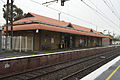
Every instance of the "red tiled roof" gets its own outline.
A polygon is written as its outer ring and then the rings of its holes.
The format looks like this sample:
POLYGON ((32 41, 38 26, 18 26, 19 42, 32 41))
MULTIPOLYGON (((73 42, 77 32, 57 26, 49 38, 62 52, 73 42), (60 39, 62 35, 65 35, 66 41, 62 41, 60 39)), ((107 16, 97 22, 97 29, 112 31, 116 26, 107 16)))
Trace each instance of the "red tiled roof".
MULTIPOLYGON (((35 17, 25 18, 24 18, 20 20, 13 22, 16 23, 17 22, 30 21, 34 20, 39 21, 45 22, 58 25, 62 26, 66 26, 70 23, 62 21, 61 21, 54 19, 43 16, 39 15, 29 12, 30 14, 34 16, 35 17)), ((84 27, 78 25, 72 24, 75 29, 78 29, 86 31, 90 31, 91 29, 84 27)), ((92 31, 97 32, 95 30, 92 31)))
MULTIPOLYGON (((52 26, 43 24, 39 24, 35 23, 36 24, 31 24, 19 25, 13 26, 13 30, 15 31, 22 30, 34 30, 38 29, 47 30, 59 32, 69 33, 73 34, 77 34, 89 36, 93 36, 102 37, 106 37, 106 36, 94 34, 92 33, 83 32, 71 29, 64 28, 52 26)), ((9 26, 8 30, 10 31, 11 28, 9 26)))
POLYGON ((16 23, 17 22, 30 21, 34 20, 39 21, 45 22, 49 23, 63 26, 67 26, 69 23, 62 21, 61 21, 54 19, 43 16, 38 15, 33 13, 29 13, 35 17, 25 18, 24 18, 20 20, 13 22, 16 23))
MULTIPOLYGON (((64 28, 52 26, 43 24, 33 23, 35 24, 29 24, 15 25, 14 24, 13 29, 14 31, 23 30, 31 30, 40 29, 53 31, 60 32, 68 33, 75 34, 85 35, 89 36, 104 37, 110 38, 110 37, 102 35, 103 34, 94 34, 97 33, 99 33, 94 30, 92 31, 95 32, 96 33, 87 33, 91 30, 91 29, 80 26, 73 24, 72 23, 73 28, 85 31, 89 31, 88 32, 84 32, 71 29, 64 28)), ((46 17, 38 15, 33 13, 28 13, 30 14, 34 16, 35 17, 24 18, 14 22, 14 23, 28 21, 39 21, 53 24, 62 26, 66 26, 70 23, 62 21, 61 21, 46 17)), ((10 31, 10 26, 9 29, 10 31)))

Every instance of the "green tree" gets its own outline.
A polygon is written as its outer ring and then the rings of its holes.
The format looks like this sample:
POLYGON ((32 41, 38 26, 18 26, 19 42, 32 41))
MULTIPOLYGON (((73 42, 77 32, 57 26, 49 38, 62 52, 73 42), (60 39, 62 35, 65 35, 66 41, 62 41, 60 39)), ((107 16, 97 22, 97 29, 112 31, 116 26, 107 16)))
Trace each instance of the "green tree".
MULTIPOLYGON (((14 21, 24 18, 24 14, 25 15, 22 10, 22 9, 19 8, 15 5, 13 5, 13 21, 14 21)), ((3 13, 4 11, 3 15, 4 19, 6 19, 6 15, 7 13, 6 8, 7 10, 7 5, 4 5, 3 8, 3 13)), ((10 22, 10 18, 11 16, 10 17, 11 13, 11 3, 9 3, 9 10, 8 15, 8 19, 10 22)))

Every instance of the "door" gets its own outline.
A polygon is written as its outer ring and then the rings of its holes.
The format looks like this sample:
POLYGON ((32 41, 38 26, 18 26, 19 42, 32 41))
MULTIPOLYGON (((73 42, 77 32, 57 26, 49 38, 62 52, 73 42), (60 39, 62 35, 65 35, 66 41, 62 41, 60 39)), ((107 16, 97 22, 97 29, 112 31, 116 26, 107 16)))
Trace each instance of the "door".
POLYGON ((40 37, 39 33, 35 33, 34 36, 34 51, 39 51, 40 49, 40 37))

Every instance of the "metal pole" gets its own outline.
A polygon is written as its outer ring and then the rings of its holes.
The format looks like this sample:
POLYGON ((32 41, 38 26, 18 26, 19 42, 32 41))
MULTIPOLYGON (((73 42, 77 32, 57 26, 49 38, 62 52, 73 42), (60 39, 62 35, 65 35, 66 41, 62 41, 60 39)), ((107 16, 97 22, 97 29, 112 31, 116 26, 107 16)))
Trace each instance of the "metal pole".
POLYGON ((11 0, 11 51, 13 47, 13 0, 11 0))
POLYGON ((26 45, 25 43, 26 46, 25 47, 25 51, 26 53, 28 48, 27 43, 27 39, 28 41, 27 35, 25 38, 24 36, 25 40, 26 45))
POLYGON ((19 37, 20 41, 20 53, 22 50, 22 37, 21 36, 19 37))
POLYGON ((2 49, 2 26, 0 26, 0 53, 2 49))
POLYGON ((5 47, 6 51, 7 50, 7 46, 8 36, 8 18, 9 6, 9 0, 7 0, 7 5, 6 18, 6 36, 5 47))
POLYGON ((59 17, 59 21, 60 21, 60 17, 61 13, 62 12, 58 13, 59 17))

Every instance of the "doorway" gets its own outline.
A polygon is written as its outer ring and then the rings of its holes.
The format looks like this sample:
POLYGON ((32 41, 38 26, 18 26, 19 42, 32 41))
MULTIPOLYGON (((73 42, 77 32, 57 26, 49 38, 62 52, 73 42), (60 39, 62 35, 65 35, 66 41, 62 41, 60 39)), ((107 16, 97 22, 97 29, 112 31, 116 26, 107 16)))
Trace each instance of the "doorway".
POLYGON ((75 47, 75 37, 72 35, 65 35, 65 48, 71 48, 75 47))
POLYGON ((70 36, 66 35, 65 38, 65 48, 70 48, 70 36))

